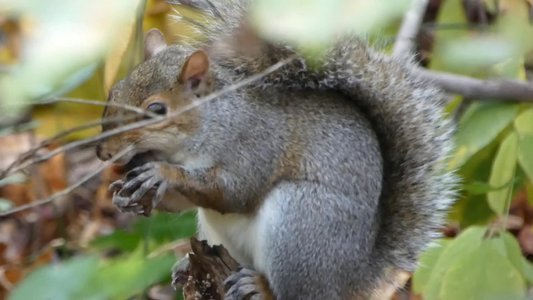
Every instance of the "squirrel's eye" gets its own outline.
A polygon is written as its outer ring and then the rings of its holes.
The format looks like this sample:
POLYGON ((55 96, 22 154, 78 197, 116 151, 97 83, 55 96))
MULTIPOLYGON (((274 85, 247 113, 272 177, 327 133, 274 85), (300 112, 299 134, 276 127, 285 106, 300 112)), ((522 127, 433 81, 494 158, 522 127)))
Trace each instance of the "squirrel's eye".
POLYGON ((148 105, 147 110, 155 114, 160 115, 165 115, 167 112, 167 108, 164 103, 155 102, 148 105))

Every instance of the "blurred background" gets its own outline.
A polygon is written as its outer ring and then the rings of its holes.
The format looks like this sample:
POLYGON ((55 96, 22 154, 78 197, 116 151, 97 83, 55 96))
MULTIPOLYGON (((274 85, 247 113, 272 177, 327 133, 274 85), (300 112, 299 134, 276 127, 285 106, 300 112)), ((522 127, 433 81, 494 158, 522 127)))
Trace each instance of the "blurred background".
MULTIPOLYGON (((144 32, 152 28, 159 28, 171 44, 202 38, 191 21, 203 23, 208 19, 200 11, 159 0, 70 1, 66 0, 0 0, 0 299, 179 299, 182 294, 169 286, 171 266, 188 250, 188 238, 196 232, 194 212, 178 215, 157 213, 148 218, 119 213, 112 205, 107 186, 119 176, 113 168, 107 168, 96 159, 89 139, 100 133, 101 116, 108 90, 141 61, 144 32)), ((457 146, 450 160, 449 168, 458 170, 462 178, 458 200, 451 211, 443 239, 423 255, 421 265, 405 288, 394 299, 533 299, 533 96, 517 99, 501 97, 478 98, 450 93, 447 112, 459 125, 455 138, 457 146)), ((422 68, 479 79, 508 80, 533 85, 533 0, 429 0, 422 14, 423 22, 415 39, 416 60, 422 68)), ((319 57, 335 35, 353 31, 366 36, 380 52, 391 53, 403 19, 413 1, 406 0, 257 0, 250 14, 251 20, 265 37, 294 44, 306 55, 319 57)))

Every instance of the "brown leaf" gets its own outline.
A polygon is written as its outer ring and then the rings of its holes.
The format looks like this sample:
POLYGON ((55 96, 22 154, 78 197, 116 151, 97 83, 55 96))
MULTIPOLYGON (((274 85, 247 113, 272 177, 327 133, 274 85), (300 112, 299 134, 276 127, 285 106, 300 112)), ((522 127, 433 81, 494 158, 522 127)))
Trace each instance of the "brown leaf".
POLYGON ((0 170, 6 169, 9 165, 15 161, 20 154, 31 149, 31 147, 38 143, 39 141, 36 137, 30 134, 26 133, 16 134, 0 137, 0 170))

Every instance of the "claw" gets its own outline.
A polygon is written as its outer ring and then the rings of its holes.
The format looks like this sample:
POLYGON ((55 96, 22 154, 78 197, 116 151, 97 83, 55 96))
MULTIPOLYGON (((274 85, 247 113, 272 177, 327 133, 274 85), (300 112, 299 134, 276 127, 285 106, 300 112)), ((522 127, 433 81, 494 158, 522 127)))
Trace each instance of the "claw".
MULTIPOLYGON (((122 180, 118 180, 116 181, 115 181, 109 185, 108 190, 114 193, 115 193, 122 189, 123 185, 124 185, 124 181, 122 180)), ((113 195, 114 197, 114 194, 113 195)))
POLYGON ((143 165, 135 168, 126 173, 125 178, 126 181, 129 181, 138 176, 139 174, 144 172, 154 167, 152 163, 147 163, 143 165))
POLYGON ((137 176, 129 180, 123 185, 122 190, 125 191, 129 191, 138 189, 142 184, 151 177, 153 177, 153 173, 152 175, 151 172, 143 172, 145 173, 141 173, 137 176))
POLYGON ((137 202, 141 200, 145 194, 157 184, 158 184, 160 180, 156 178, 152 177, 149 177, 148 180, 144 181, 133 193, 130 197, 130 201, 135 202, 137 202))
POLYGON ((168 185, 165 180, 160 177, 158 167, 159 165, 152 163, 146 163, 127 172, 123 180, 117 181, 110 185, 110 187, 113 191, 113 202, 121 211, 134 213, 149 216, 151 211, 162 199, 166 190, 168 185), (157 188, 155 195, 151 200, 144 199, 147 193, 154 188, 157 188))
POLYGON ((166 181, 162 181, 157 188, 156 193, 152 201, 152 207, 156 207, 162 200, 166 191, 168 184, 166 181))
POLYGON ((244 268, 229 276, 224 282, 224 288, 226 291, 225 298, 223 298, 227 300, 254 299, 263 299, 265 298, 259 285, 257 280, 258 276, 262 276, 258 272, 248 269, 244 268))
POLYGON ((113 191, 113 204, 119 208, 122 212, 135 212, 133 213, 149 216, 152 209, 156 207, 158 203, 162 200, 168 186, 168 183, 163 179, 159 173, 159 165, 154 163, 146 163, 127 172, 123 180, 118 180, 112 183, 108 188, 113 191), (155 193, 151 200, 146 198, 146 194, 152 189, 156 189, 155 193))

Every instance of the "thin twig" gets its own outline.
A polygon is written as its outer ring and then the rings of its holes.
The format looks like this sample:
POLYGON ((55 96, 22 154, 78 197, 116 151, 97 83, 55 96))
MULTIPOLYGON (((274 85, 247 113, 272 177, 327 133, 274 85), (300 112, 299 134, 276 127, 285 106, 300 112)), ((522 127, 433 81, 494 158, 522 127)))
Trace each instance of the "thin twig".
POLYGON ((478 100, 493 100, 512 101, 533 102, 533 84, 530 82, 525 82, 516 80, 494 79, 483 80, 461 75, 427 70, 428 69, 418 68, 413 71, 426 80, 432 82, 447 92, 455 94, 459 94, 467 98, 478 100))
POLYGON ((459 122, 466 111, 469 108, 473 101, 471 100, 473 99, 465 98, 464 98, 454 111, 452 117, 454 123, 459 123, 459 122))
MULTIPOLYGON (((114 122, 127 121, 136 117, 135 115, 130 117, 122 117, 110 118, 93 122, 76 127, 66 130, 51 138, 44 141, 39 145, 19 155, 17 159, 4 170, 0 174, 0 178, 6 177, 16 165, 21 163, 33 155, 39 150, 47 146, 52 142, 74 132, 84 130, 94 126, 106 124, 114 122)), ((146 111, 137 107, 108 101, 104 102, 96 100, 92 100, 63 97, 59 97, 57 98, 52 98, 36 103, 39 105, 44 105, 59 102, 66 102, 102 106, 109 106, 122 108, 126 110, 132 111, 138 114, 153 117, 158 116, 150 111, 146 111)))
POLYGON ((74 184, 61 191, 56 193, 49 197, 41 200, 34 201, 30 203, 16 207, 10 210, 4 212, 0 212, 0 217, 4 217, 21 211, 42 205, 50 203, 70 193, 88 181, 92 178, 97 175, 102 171, 131 150, 129 147, 127 147, 115 155, 109 160, 102 163, 103 164, 82 178, 74 184))
POLYGON ((154 116, 156 115, 150 112, 151 111, 146 111, 138 107, 133 106, 114 102, 94 100, 76 98, 66 97, 55 97, 53 98, 48 98, 35 101, 27 102, 19 102, 15 104, 9 105, 7 107, 16 106, 43 105, 47 105, 56 103, 60 102, 73 103, 84 104, 96 106, 102 106, 106 107, 108 106, 122 108, 122 109, 134 112, 138 114, 154 116))
POLYGON ((426 22, 421 25, 421 27, 425 30, 435 31, 456 30, 486 30, 489 26, 481 24, 463 23, 444 23, 430 22, 426 22))
POLYGON ((83 125, 77 126, 63 131, 54 136, 42 141, 37 145, 26 151, 18 155, 17 159, 10 164, 7 168, 0 173, 0 178, 4 178, 10 173, 12 173, 12 169, 16 166, 22 163, 34 155, 40 150, 51 145, 53 142, 58 140, 75 132, 80 131, 94 127, 100 125, 108 124, 112 123, 128 121, 133 119, 138 116, 127 116, 121 117, 106 118, 90 122, 83 125))
POLYGON ((99 135, 83 140, 72 142, 47 153, 47 154, 14 168, 8 172, 3 172, 0 177, 1 179, 11 174, 22 170, 31 165, 45 161, 61 153, 78 147, 96 142, 118 134, 158 123, 171 119, 206 103, 225 94, 236 90, 252 83, 276 71, 296 58, 296 55, 293 55, 281 61, 280 61, 261 72, 248 77, 238 82, 206 96, 198 99, 183 108, 164 117, 158 116, 154 118, 132 123, 121 127, 106 131, 99 135))
POLYGON ((91 105, 98 106, 103 106, 108 107, 108 106, 120 108, 134 112, 138 114, 145 115, 149 115, 152 117, 157 115, 150 112, 134 106, 118 103, 106 101, 91 100, 75 98, 65 97, 58 97, 56 98, 52 98, 41 101, 33 104, 38 105, 45 105, 60 102, 75 103, 91 105))
MULTIPOLYGON (((533 102, 533 84, 514 80, 482 80, 470 77, 448 73, 432 71, 423 68, 419 68, 414 71, 425 79, 432 82, 440 87, 447 92, 461 95, 467 98, 479 100, 501 100, 533 102)), ((422 24, 424 14, 428 4, 428 0, 413 0, 410 9, 406 14, 399 32, 397 36, 395 45, 393 51, 393 56, 401 57, 411 55, 414 51, 414 42, 422 24)))
POLYGON ((410 8, 405 15, 400 29, 398 34, 396 40, 393 50, 393 56, 399 57, 411 55, 414 51, 414 44, 422 23, 424 14, 426 10, 429 0, 412 0, 410 8))

